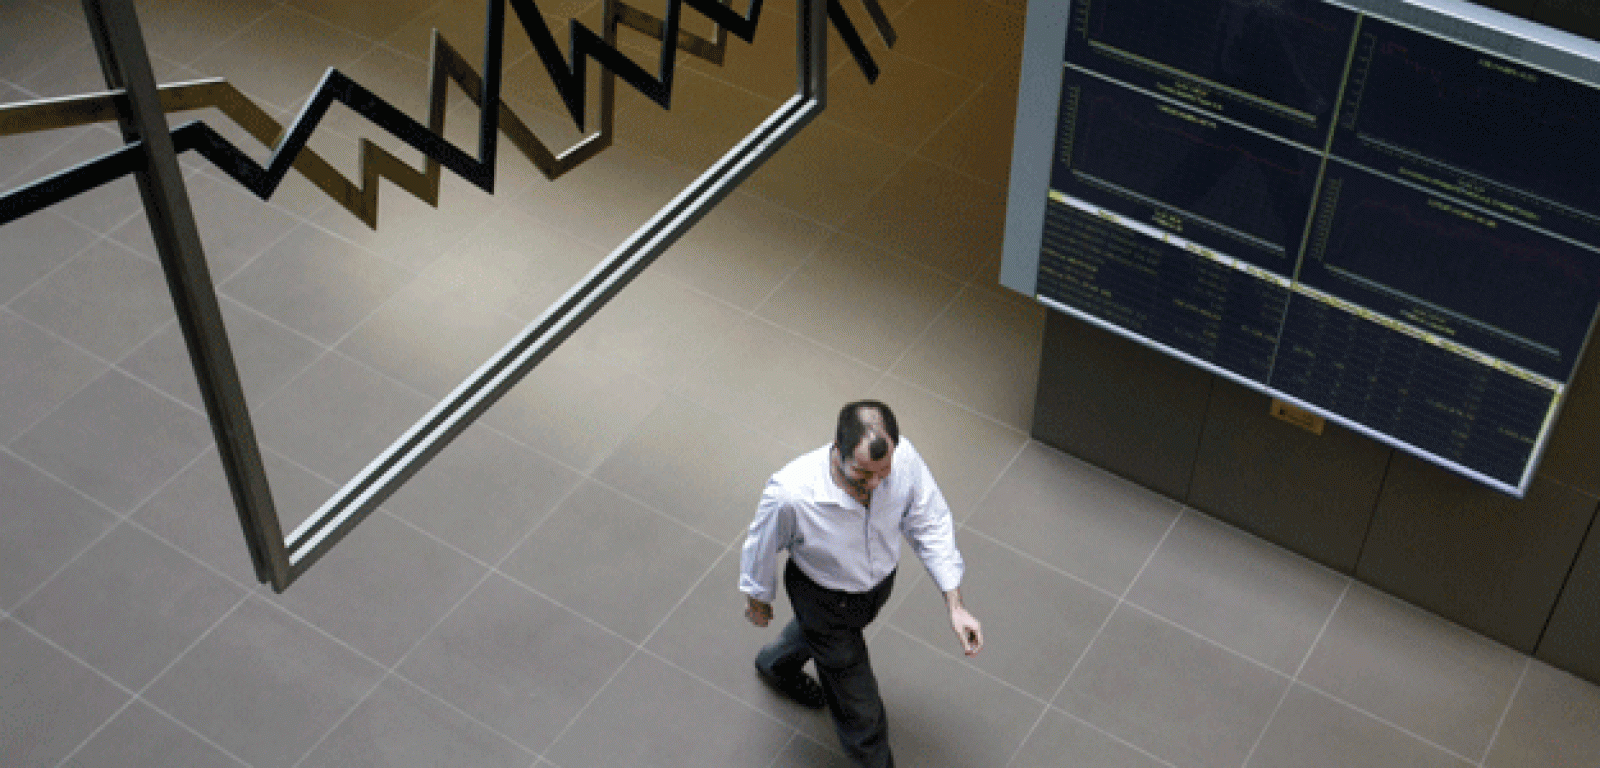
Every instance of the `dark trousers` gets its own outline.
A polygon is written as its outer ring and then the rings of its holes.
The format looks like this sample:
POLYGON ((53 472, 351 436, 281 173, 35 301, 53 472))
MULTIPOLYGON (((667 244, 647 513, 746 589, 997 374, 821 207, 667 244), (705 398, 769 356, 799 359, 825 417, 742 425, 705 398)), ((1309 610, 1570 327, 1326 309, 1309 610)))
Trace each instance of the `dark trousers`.
POLYGON ((867 768, 892 768, 894 764, 888 741, 886 716, 862 632, 886 602, 893 586, 894 572, 867 593, 851 593, 828 589, 815 583, 790 560, 784 571, 784 582, 795 616, 774 641, 759 651, 756 664, 780 678, 799 673, 807 660, 815 661, 826 704, 831 713, 842 749, 855 765, 867 768))

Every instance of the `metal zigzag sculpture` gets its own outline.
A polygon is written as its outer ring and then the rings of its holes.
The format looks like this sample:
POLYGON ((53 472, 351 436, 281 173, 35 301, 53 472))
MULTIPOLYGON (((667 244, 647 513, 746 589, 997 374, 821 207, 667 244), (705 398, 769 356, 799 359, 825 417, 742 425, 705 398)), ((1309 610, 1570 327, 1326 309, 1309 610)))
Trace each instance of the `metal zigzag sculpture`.
MULTIPOLYGON (((377 228, 378 179, 387 179, 432 206, 438 203, 441 164, 488 193, 494 193, 496 138, 501 131, 548 179, 554 180, 611 145, 613 105, 612 77, 619 76, 663 108, 669 108, 677 50, 721 66, 728 32, 747 42, 753 41, 763 0, 751 0, 746 16, 737 15, 720 0, 667 0, 665 20, 617 0, 598 35, 574 19, 570 21, 567 63, 534 0, 490 0, 483 76, 438 32, 433 30, 429 74, 429 115, 426 127, 336 69, 330 67, 288 130, 224 78, 160 86, 161 108, 168 113, 215 107, 266 146, 277 144, 263 167, 201 120, 188 122, 170 132, 176 152, 196 151, 262 200, 269 200, 291 167, 371 228, 377 228), (586 102, 586 61, 593 57, 602 67, 599 129, 559 155, 554 154, 500 98, 504 5, 509 2, 579 131, 583 131, 586 102), (424 155, 421 172, 364 137, 360 140, 359 183, 351 182, 306 144, 334 101, 340 102, 424 155), (454 82, 480 109, 480 150, 476 159, 443 138, 448 82, 454 82), (614 47, 618 23, 663 42, 658 75, 651 75, 614 47), (717 25, 714 41, 680 29, 681 8, 685 3, 717 25)), ((143 147, 132 143, 0 196, 0 226, 135 172, 143 147)), ((117 120, 115 94, 101 93, 0 106, 0 137, 117 120)), ((875 81, 879 70, 839 0, 827 0, 827 16, 870 83, 875 81)), ((877 0, 861 0, 881 37, 892 46, 895 36, 877 0)))
MULTIPOLYGON (((869 81, 876 81, 876 65, 838 0, 797 0, 797 92, 633 233, 572 288, 507 343, 286 536, 276 508, 175 155, 194 150, 262 199, 269 199, 292 167, 370 226, 377 226, 378 179, 388 179, 431 205, 437 205, 441 166, 493 194, 498 135, 503 131, 546 177, 554 179, 610 145, 617 75, 665 109, 671 102, 674 60, 679 49, 720 65, 728 32, 752 40, 762 0, 752 0, 744 17, 728 9, 728 0, 667 0, 663 19, 614 0, 604 0, 602 35, 571 21, 566 62, 534 0, 486 0, 484 65, 480 76, 436 30, 432 38, 428 123, 426 127, 331 67, 287 130, 225 79, 156 86, 131 0, 83 0, 109 92, 0 107, 0 136, 118 120, 126 146, 0 196, 0 226, 125 175, 136 174, 153 234, 257 577, 282 592, 452 441, 825 107, 827 29, 835 28, 869 81), (585 120, 587 59, 600 63, 600 129, 558 155, 553 154, 499 98, 507 2, 516 14, 580 132, 585 120), (306 146, 308 139, 336 100, 424 155, 420 171, 362 138, 358 187, 306 146), (215 106, 273 151, 265 166, 257 163, 200 120, 170 130, 165 113, 215 106), (475 158, 443 138, 445 106, 451 81, 479 106, 479 151, 475 158), (614 47, 619 22, 663 43, 658 74, 649 74, 614 47), (714 42, 679 29, 684 2, 715 23, 714 42)), ((861 0, 887 45, 895 36, 876 0, 861 0)))

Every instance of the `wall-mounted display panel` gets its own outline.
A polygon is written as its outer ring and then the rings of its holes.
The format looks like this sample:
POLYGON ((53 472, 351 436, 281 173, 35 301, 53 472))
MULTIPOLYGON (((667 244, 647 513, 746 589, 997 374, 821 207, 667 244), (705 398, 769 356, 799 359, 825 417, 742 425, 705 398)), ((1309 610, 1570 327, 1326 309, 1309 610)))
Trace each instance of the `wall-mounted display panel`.
POLYGON ((1600 128, 1600 44, 1454 0, 1060 0, 1030 3, 1015 141, 1002 283, 1050 306, 1302 407, 1514 496, 1526 490, 1600 306, 1600 128))

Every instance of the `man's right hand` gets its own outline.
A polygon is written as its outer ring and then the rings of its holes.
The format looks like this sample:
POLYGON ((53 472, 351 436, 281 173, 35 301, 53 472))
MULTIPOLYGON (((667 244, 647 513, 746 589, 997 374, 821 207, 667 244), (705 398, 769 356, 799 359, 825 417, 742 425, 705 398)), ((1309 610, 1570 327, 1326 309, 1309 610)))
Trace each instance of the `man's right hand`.
POLYGON ((763 602, 747 596, 747 607, 745 611, 746 618, 754 625, 758 627, 766 627, 772 619, 772 608, 770 603, 763 602))

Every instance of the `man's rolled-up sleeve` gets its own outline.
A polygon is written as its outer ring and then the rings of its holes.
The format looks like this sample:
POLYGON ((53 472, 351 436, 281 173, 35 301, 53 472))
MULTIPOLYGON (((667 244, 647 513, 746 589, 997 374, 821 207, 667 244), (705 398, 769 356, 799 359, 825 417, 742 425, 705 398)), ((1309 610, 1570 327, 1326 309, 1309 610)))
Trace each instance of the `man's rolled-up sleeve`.
POLYGON ((764 490, 742 551, 739 590, 754 599, 768 603, 772 602, 776 593, 776 569, 779 550, 788 546, 793 536, 794 516, 787 496, 775 481, 770 480, 764 490))

